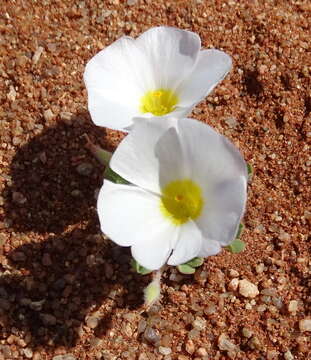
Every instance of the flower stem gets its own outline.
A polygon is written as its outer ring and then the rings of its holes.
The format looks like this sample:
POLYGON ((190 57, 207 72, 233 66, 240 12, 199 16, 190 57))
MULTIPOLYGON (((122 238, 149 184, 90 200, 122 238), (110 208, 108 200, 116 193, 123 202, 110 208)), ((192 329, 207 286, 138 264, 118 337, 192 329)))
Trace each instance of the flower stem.
POLYGON ((161 278, 162 274, 166 267, 165 265, 158 270, 154 272, 153 273, 153 279, 151 283, 144 289, 144 301, 145 299, 144 306, 144 311, 146 311, 155 303, 159 300, 161 291, 161 278))
POLYGON ((113 154, 108 151, 107 151, 96 145, 91 141, 87 134, 84 134, 84 138, 85 138, 87 142, 86 142, 85 146, 96 158, 102 165, 106 166, 108 165, 112 155, 113 154))

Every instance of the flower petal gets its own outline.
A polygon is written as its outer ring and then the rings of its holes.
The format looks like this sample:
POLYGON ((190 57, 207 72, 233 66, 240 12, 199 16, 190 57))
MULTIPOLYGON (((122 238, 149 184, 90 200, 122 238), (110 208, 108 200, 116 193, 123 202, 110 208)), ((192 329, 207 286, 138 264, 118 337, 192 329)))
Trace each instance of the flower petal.
POLYGON ((238 149, 227 139, 223 136, 219 134, 210 127, 197 121, 189 119, 181 119, 178 123, 178 129, 180 136, 184 154, 188 163, 191 168, 191 179, 198 183, 204 192, 204 207, 201 215, 196 221, 205 238, 219 241, 222 245, 226 245, 234 239, 241 218, 244 212, 246 200, 247 178, 247 166, 238 149))
POLYGON ((201 247, 200 251, 198 255, 200 257, 205 257, 212 256, 218 254, 221 250, 221 246, 219 242, 218 241, 206 238, 203 238, 201 247))
POLYGON ((195 257, 197 257, 200 251, 202 243, 202 234, 195 223, 191 219, 179 227, 179 234, 177 242, 174 248, 173 254, 169 257, 168 264, 174 266, 185 263, 195 257))
POLYGON ((137 111, 134 107, 127 105, 122 104, 111 100, 102 95, 101 92, 93 88, 89 88, 88 93, 88 109, 91 115, 93 121, 97 126, 101 126, 106 127, 117 130, 122 130, 127 127, 133 124, 132 118, 137 115, 137 111))
POLYGON ((246 188, 247 184, 246 179, 242 176, 233 179, 229 179, 214 185, 211 185, 211 188, 208 193, 205 206, 201 217, 196 220, 196 222, 206 238, 218 240, 223 247, 229 244, 234 240, 238 230, 241 219, 245 210, 246 198, 246 188))
POLYGON ((183 156, 181 144, 177 133, 175 128, 170 128, 161 136, 155 146, 155 154, 159 161, 159 168, 160 184, 161 188, 165 187, 169 183, 176 180, 185 179, 189 174, 188 168, 183 156))
POLYGON ((134 186, 115 184, 107 180, 105 180, 99 194, 97 206, 101 229, 114 242, 122 246, 132 246, 132 254, 139 264, 151 270, 160 268, 166 261, 172 250, 178 235, 177 228, 170 222, 165 219, 160 211, 160 200, 158 196, 134 186))
POLYGON ((199 36, 192 32, 171 27, 160 26, 158 27, 152 28, 140 35, 136 40, 136 44, 144 53, 149 62, 152 66, 152 73, 155 81, 154 85, 154 89, 164 88, 174 90, 183 79, 190 74, 197 60, 197 57, 200 49, 201 43, 199 36))
POLYGON ((88 93, 89 108, 93 121, 99 125, 111 127, 111 122, 115 123, 113 128, 120 129, 124 128, 124 123, 131 124, 131 117, 139 114, 139 102, 142 95, 149 88, 152 81, 151 66, 144 55, 135 44, 135 40, 129 37, 122 37, 98 53, 87 63, 84 75, 84 79, 88 93))
POLYGON ((206 50, 200 51, 197 63, 192 73, 178 86, 177 92, 180 98, 180 106, 190 106, 196 104, 209 94, 219 82, 223 80, 232 67, 232 61, 230 56, 223 52, 215 49, 206 50))
POLYGON ((110 162, 111 168, 122 177, 134 184, 148 190, 152 191, 156 193, 160 193, 159 180, 159 162, 155 155, 154 150, 155 145, 161 135, 170 127, 175 125, 177 121, 176 119, 167 119, 163 120, 159 119, 134 119, 135 125, 129 135, 124 138, 114 153, 110 162))
POLYGON ((247 166, 239 151, 228 139, 217 132, 207 125, 193 119, 180 119, 177 124, 177 130, 180 136, 185 160, 191 167, 192 179, 200 184, 203 189, 208 189, 211 184, 217 184, 227 179, 233 179, 241 177, 247 179, 247 166))

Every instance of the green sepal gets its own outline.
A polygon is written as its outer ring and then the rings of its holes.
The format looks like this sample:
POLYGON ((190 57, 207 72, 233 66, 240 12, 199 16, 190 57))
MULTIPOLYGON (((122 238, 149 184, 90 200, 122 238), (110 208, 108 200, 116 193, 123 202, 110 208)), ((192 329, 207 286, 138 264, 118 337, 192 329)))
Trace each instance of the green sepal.
POLYGON ((240 253, 241 252, 245 250, 246 245, 243 241, 238 238, 236 238, 230 245, 226 246, 226 249, 230 252, 234 254, 240 253))
POLYGON ((197 258, 194 258, 186 263, 186 265, 190 265, 188 266, 195 268, 200 266, 204 263, 204 259, 200 257, 195 257, 197 258))
POLYGON ((236 239, 238 238, 239 240, 243 232, 245 227, 243 223, 241 223, 239 224, 238 233, 237 231, 236 239))
POLYGON ((108 166, 107 166, 104 173, 104 178, 111 181, 112 182, 118 184, 130 184, 130 183, 115 172, 108 166))
POLYGON ((132 258, 131 261, 131 265, 134 270, 138 273, 142 275, 146 275, 152 272, 152 270, 150 270, 140 265, 136 260, 132 258))
POLYGON ((250 181, 252 179, 254 171, 253 166, 249 163, 247 163, 247 167, 248 179, 250 181))
POLYGON ((191 274, 195 273, 196 269, 191 266, 187 264, 182 264, 177 266, 178 271, 183 274, 191 274))

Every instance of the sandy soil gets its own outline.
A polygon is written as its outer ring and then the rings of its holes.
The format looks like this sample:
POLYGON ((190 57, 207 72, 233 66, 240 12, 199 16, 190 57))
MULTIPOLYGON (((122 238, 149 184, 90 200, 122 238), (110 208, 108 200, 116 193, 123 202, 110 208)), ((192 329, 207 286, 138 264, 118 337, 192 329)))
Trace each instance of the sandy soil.
POLYGON ((310 2, 285 0, 213 1, 87 0, 83 1, 55 0, 2 0, 0 4, 0 190, 0 359, 70 360, 79 359, 166 359, 286 359, 311 359, 310 340, 311 299, 310 220, 310 132, 311 95, 310 90, 310 2), (130 272, 128 249, 117 247, 100 234, 95 205, 96 194, 101 184, 103 169, 86 150, 83 134, 87 134, 96 143, 112 151, 123 136, 119 133, 95 127, 91 122, 86 108, 86 93, 82 79, 85 64, 95 53, 124 34, 135 36, 152 26, 166 24, 195 31, 201 36, 203 46, 223 49, 233 57, 234 67, 229 76, 193 113, 193 117, 211 125, 231 139, 254 167, 255 173, 249 188, 249 197, 243 239, 247 244, 245 252, 236 256, 224 251, 220 255, 207 259, 195 276, 179 276, 173 268, 164 275, 162 302, 148 313, 141 313, 142 290, 150 280, 149 276, 143 277, 130 272), (237 285, 244 278, 257 286, 259 293, 253 298, 246 297, 237 285))

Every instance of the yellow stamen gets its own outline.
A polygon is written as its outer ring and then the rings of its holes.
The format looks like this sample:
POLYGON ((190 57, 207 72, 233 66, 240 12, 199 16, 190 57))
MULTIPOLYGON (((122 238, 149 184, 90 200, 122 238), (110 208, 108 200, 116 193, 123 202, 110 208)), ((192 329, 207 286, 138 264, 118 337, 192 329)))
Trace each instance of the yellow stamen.
POLYGON ((158 89, 153 91, 149 91, 141 98, 140 111, 143 113, 150 113, 157 116, 162 116, 172 112, 175 108, 178 102, 178 98, 174 92, 168 89, 158 89))
POLYGON ((176 225, 180 225, 186 222, 190 219, 195 219, 199 217, 202 211, 203 206, 204 202, 203 200, 201 188, 196 183, 189 179, 184 179, 171 182, 165 186, 162 192, 160 203, 160 208, 163 215, 168 218, 176 225))

